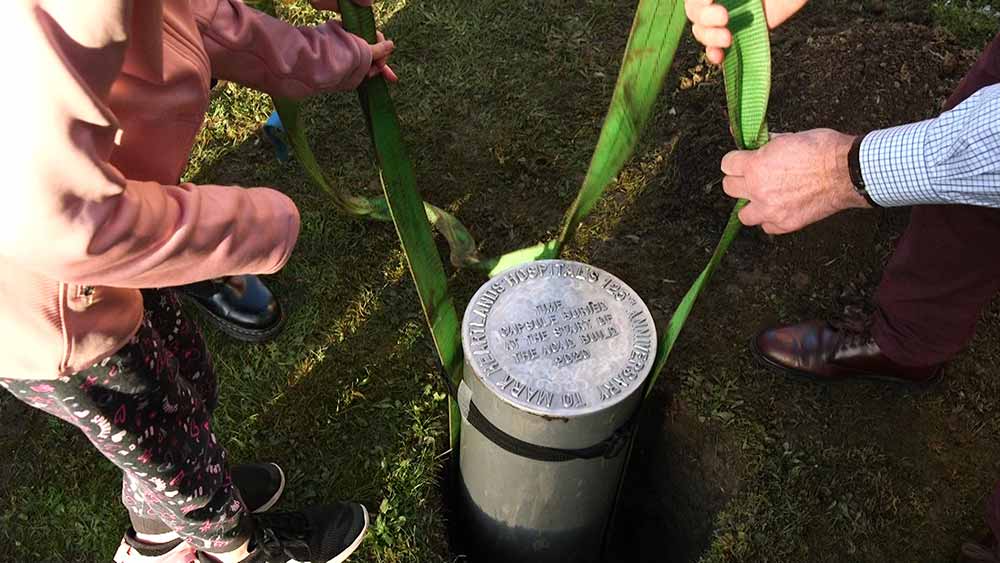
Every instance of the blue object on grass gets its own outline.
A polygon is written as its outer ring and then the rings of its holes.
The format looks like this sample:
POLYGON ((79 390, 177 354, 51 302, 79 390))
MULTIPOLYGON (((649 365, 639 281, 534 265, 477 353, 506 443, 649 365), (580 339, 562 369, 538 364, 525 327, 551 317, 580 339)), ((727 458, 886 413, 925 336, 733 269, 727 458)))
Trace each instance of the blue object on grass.
POLYGON ((290 154, 289 146, 283 125, 277 111, 273 111, 262 127, 263 132, 265 136, 272 145, 274 149, 276 157, 280 162, 284 162, 288 161, 290 154))

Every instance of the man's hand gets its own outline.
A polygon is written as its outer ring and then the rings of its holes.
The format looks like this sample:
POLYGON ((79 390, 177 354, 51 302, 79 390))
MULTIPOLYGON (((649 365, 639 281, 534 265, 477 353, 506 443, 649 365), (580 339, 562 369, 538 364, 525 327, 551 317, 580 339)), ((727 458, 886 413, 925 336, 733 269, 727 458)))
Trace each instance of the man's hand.
MULTIPOLYGON (((390 83, 395 83, 399 81, 398 75, 387 64, 388 57, 394 49, 394 44, 391 40, 387 40, 381 32, 377 32, 378 43, 370 45, 372 56, 372 64, 371 69, 368 73, 368 77, 371 78, 380 74, 390 83)), ((312 7, 318 10, 328 10, 340 13, 340 9, 338 0, 308 0, 312 7)), ((367 7, 372 5, 373 0, 349 0, 360 6, 367 7)))
POLYGON ((747 199, 751 202, 739 214, 742 223, 749 226, 760 225, 766 233, 781 234, 795 231, 844 209, 870 207, 864 197, 855 191, 848 169, 848 154, 855 138, 829 129, 818 129, 794 134, 776 134, 768 144, 756 151, 732 151, 723 158, 721 167, 724 174, 723 189, 730 197, 747 199))
MULTIPOLYGON (((686 13, 693 25, 692 30, 694 35, 699 42, 706 46, 706 54, 709 61, 714 64, 720 64, 724 58, 724 50, 732 44, 732 35, 726 27, 729 21, 729 15, 727 9, 713 0, 685 0, 686 13)), ((765 14, 769 29, 775 29, 804 6, 807 0, 761 0, 764 5, 765 14)))

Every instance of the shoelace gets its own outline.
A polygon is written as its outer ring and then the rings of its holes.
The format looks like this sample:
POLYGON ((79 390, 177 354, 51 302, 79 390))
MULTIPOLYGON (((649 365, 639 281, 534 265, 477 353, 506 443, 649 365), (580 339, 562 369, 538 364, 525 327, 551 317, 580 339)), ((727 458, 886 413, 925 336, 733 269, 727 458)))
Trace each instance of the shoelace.
POLYGON ((871 315, 865 314, 860 308, 848 307, 844 312, 842 316, 830 321, 830 326, 842 334, 838 349, 842 350, 859 347, 865 345, 872 338, 870 330, 872 325, 872 319, 871 315))
POLYGON ((295 558, 296 554, 291 553, 285 542, 289 540, 304 540, 307 536, 309 529, 309 522, 301 513, 275 513, 260 517, 262 521, 256 530, 254 536, 256 547, 269 556, 285 556, 291 559, 295 558))

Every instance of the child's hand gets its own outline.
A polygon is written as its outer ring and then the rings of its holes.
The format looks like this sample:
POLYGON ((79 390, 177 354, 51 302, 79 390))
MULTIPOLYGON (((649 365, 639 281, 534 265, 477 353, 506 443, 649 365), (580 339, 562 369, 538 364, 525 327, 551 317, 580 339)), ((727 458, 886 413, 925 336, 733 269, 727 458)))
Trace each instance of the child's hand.
MULTIPOLYGON (((399 81, 398 77, 395 73, 387 64, 388 58, 394 49, 394 44, 391 40, 387 40, 381 32, 377 32, 378 43, 370 45, 372 56, 372 62, 371 69, 368 74, 369 79, 382 73, 384 79, 391 83, 395 83, 399 81)), ((324 10, 330 10, 339 13, 340 11, 338 0, 309 0, 309 2, 315 9, 324 10)), ((360 6, 371 6, 373 0, 349 0, 360 6)))
MULTIPOLYGON (((688 18, 692 23, 692 32, 696 39, 706 47, 707 59, 714 64, 721 64, 724 58, 725 51, 732 43, 732 35, 727 26, 729 22, 729 15, 726 7, 715 0, 685 0, 685 7, 688 18)), ((797 12, 806 4, 808 0, 762 0, 769 30, 777 27, 797 12)))
POLYGON ((392 69, 387 65, 387 61, 394 49, 394 44, 391 40, 387 40, 381 32, 377 32, 378 43, 370 45, 372 56, 372 63, 371 68, 368 74, 369 78, 374 77, 380 74, 390 83, 398 82, 398 77, 392 69))

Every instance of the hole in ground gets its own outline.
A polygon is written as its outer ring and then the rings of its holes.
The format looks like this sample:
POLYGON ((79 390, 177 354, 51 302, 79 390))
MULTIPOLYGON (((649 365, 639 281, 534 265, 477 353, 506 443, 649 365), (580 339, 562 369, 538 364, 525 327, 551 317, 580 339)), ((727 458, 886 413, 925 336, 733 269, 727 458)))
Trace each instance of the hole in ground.
POLYGON ((740 479, 731 456, 735 450, 721 440, 719 435, 661 394, 655 394, 649 399, 651 406, 643 417, 623 490, 618 502, 618 513, 610 535, 606 560, 610 563, 685 563, 698 561, 710 543, 716 515, 738 487, 740 479))
POLYGON ((446 524, 447 539, 451 555, 450 561, 454 563, 473 562, 470 553, 470 547, 467 540, 468 534, 462 523, 466 520, 462 517, 458 478, 458 457, 453 451, 447 462, 443 466, 439 479, 439 484, 444 502, 444 516, 446 524))
MULTIPOLYGON (((644 415, 618 507, 616 519, 609 537, 604 560, 609 563, 684 563, 697 561, 709 544, 716 515, 739 486, 739 477, 727 453, 732 451, 717 434, 688 413, 671 408, 670 400, 655 394, 650 400, 653 405, 644 415)), ((459 492, 457 456, 445 464, 440 477, 440 486, 443 493, 449 545, 453 562, 484 563, 484 555, 475 553, 475 546, 468 544, 459 492)))

